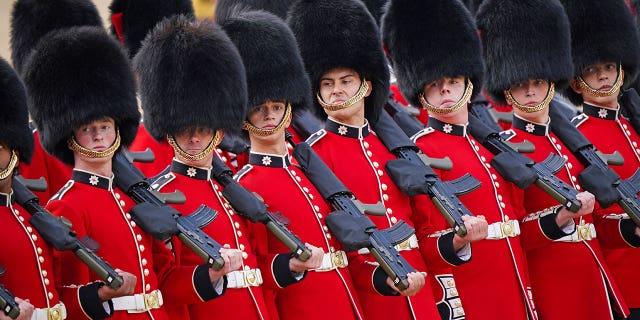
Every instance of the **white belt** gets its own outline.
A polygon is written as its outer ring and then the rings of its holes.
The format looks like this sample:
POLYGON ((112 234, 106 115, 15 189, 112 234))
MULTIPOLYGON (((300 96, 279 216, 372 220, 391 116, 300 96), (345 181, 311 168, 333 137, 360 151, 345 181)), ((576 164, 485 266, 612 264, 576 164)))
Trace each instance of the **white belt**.
POLYGON ((515 237, 520 235, 520 229, 519 224, 517 220, 510 220, 503 222, 497 222, 493 223, 488 226, 488 233, 487 240, 494 240, 501 239, 509 237, 515 237))
POLYGON ((248 269, 246 270, 241 270, 229 272, 226 276, 228 281, 227 288, 239 288, 258 287, 263 283, 263 279, 261 275, 261 271, 258 269, 248 269))
POLYGON ((66 319, 67 314, 66 313, 66 309, 63 303, 61 302, 50 308, 36 308, 32 315, 31 320, 61 320, 66 319))
POLYGON ((565 242, 579 242, 584 240, 588 241, 596 238, 596 231, 594 225, 591 223, 583 223, 576 226, 576 230, 571 234, 563 237, 554 241, 565 242))
MULTIPOLYGON (((414 249, 419 247, 417 238, 415 234, 413 234, 406 240, 395 246, 394 246, 397 251, 406 251, 414 249)), ((360 254, 368 254, 370 253, 368 248, 363 248, 358 250, 359 255, 360 254)))
POLYGON ((345 252, 340 250, 335 252, 327 253, 323 255, 322 263, 320 267, 316 269, 312 269, 313 271, 320 272, 324 272, 333 270, 339 268, 343 268, 348 266, 348 262, 347 257, 345 252))
POLYGON ((157 289, 147 294, 144 293, 114 298, 112 300, 114 308, 114 311, 126 310, 129 313, 140 313, 145 312, 151 309, 156 309, 160 308, 163 304, 163 299, 160 290, 157 289))

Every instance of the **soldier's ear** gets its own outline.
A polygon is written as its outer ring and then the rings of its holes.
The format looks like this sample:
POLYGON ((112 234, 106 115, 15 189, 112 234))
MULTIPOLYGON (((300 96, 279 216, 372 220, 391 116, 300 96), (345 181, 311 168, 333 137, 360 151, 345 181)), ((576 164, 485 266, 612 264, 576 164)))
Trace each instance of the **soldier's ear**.
POLYGON ((372 93, 373 87, 372 82, 368 80, 366 80, 367 84, 368 84, 369 88, 365 95, 365 97, 371 96, 369 95, 372 93))
POLYGON ((582 91, 577 84, 577 82, 575 78, 571 80, 569 84, 572 90, 579 95, 583 94, 582 93, 582 91))

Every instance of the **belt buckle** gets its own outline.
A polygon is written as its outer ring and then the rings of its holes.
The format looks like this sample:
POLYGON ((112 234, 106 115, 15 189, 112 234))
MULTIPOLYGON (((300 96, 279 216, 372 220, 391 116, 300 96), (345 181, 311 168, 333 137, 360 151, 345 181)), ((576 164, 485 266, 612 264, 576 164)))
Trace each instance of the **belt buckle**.
POLYGON ((58 304, 57 306, 50 308, 47 311, 47 316, 48 320, 63 320, 63 316, 61 308, 58 304))
POLYGON ((343 268, 346 267, 345 261, 343 256, 342 251, 336 251, 338 252, 333 252, 330 254, 331 260, 333 267, 339 268, 343 268))
POLYGON ((153 291, 152 293, 147 294, 143 294, 144 298, 145 307, 147 310, 152 309, 156 309, 160 307, 158 293, 157 291, 153 291))
POLYGON ((243 273, 245 281, 245 283, 249 286, 258 286, 258 281, 255 269, 250 269, 248 270, 244 270, 243 273))
POLYGON ((500 223, 500 227, 502 232, 505 237, 515 237, 516 235, 515 233, 514 220, 511 220, 500 223))
POLYGON ((577 226, 577 228, 578 238, 581 240, 588 240, 586 241, 592 240, 591 232, 589 224, 584 224, 584 222, 577 226))

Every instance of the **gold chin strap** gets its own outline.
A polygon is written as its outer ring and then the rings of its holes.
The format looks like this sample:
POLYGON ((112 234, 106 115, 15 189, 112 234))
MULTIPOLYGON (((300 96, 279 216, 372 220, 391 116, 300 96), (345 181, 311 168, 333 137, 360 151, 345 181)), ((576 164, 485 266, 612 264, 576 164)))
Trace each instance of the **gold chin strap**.
POLYGON ((88 149, 84 147, 79 144, 73 135, 69 141, 69 148, 74 151, 86 157, 91 158, 102 158, 107 157, 111 155, 120 147, 121 139, 119 132, 119 130, 116 130, 116 138, 113 144, 108 148, 102 151, 95 151, 88 149))
POLYGON ((555 91, 555 84, 551 81, 549 89, 546 96, 544 100, 539 103, 539 104, 532 106, 523 105, 516 101, 513 97, 510 90, 505 90, 505 99, 508 104, 526 113, 531 113, 539 111, 547 107, 553 98, 555 91))
POLYGON ((623 80, 621 76, 622 67, 620 63, 618 67, 618 72, 616 80, 612 87, 608 90, 604 91, 593 88, 587 84, 581 76, 576 76, 576 81, 578 88, 592 96, 599 97, 605 97, 610 96, 614 94, 619 90, 623 83, 623 80))
POLYGON ((472 82, 468 79, 464 94, 461 98, 457 103, 450 107, 446 108, 437 107, 429 103, 424 97, 424 93, 421 92, 418 96, 419 101, 423 107, 423 108, 432 113, 440 115, 447 114, 454 112, 460 109, 460 108, 468 103, 470 99, 473 92, 473 86, 472 82))
POLYGON ((18 156, 14 149, 12 152, 10 160, 7 166, 4 170, 0 172, 0 180, 4 180, 12 175, 13 171, 17 165, 18 163, 18 156))
POLYGON ((317 96, 316 94, 318 103, 326 110, 331 111, 336 111, 344 109, 350 107, 365 97, 369 89, 369 85, 365 79, 363 79, 360 87, 358 91, 354 96, 343 102, 337 104, 333 104, 324 102, 320 96, 318 92, 317 96))
POLYGON ((292 112, 291 104, 287 103, 284 116, 276 127, 271 129, 262 129, 255 126, 249 122, 245 120, 242 125, 242 129, 250 132, 258 136, 268 136, 280 131, 291 118, 292 112))
POLYGON ((205 149, 201 152, 195 155, 192 155, 183 150, 176 142, 173 136, 169 135, 167 138, 168 142, 179 156, 185 159, 192 161, 198 161, 203 159, 209 155, 215 148, 220 142, 222 138, 222 134, 220 130, 217 130, 214 136, 205 149))

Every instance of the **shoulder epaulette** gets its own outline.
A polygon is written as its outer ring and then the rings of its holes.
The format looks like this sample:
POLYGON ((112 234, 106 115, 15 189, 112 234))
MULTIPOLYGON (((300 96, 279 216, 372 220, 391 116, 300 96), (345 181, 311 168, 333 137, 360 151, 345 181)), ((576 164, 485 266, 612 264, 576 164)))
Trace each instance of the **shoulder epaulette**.
POLYGON ((66 193, 67 192, 69 191, 74 184, 74 180, 70 180, 54 194, 49 201, 57 200, 61 200, 66 193))
POLYGON ((435 129, 431 127, 427 127, 414 134, 410 139, 415 143, 418 138, 422 137, 434 132, 435 130, 435 129))
POLYGON ((168 167, 160 173, 154 177, 150 178, 149 181, 150 187, 154 190, 158 191, 159 190, 163 187, 170 182, 175 179, 175 175, 171 172, 170 171, 170 167, 168 167))
POLYGON ((587 121, 589 117, 585 114, 584 113, 574 117, 571 121, 572 123, 575 127, 579 127, 582 124, 587 121))
POLYGON ((503 140, 508 141, 511 139, 515 136, 516 136, 516 132, 514 130, 510 129, 505 131, 500 132, 500 136, 503 140))
POLYGON ((246 164, 242 169, 237 172, 236 173, 233 178, 236 181, 238 181, 251 170, 253 169, 253 166, 250 164, 246 164))
POLYGON ((322 129, 309 136, 309 138, 305 141, 311 146, 325 136, 327 132, 326 131, 325 129, 322 129))

